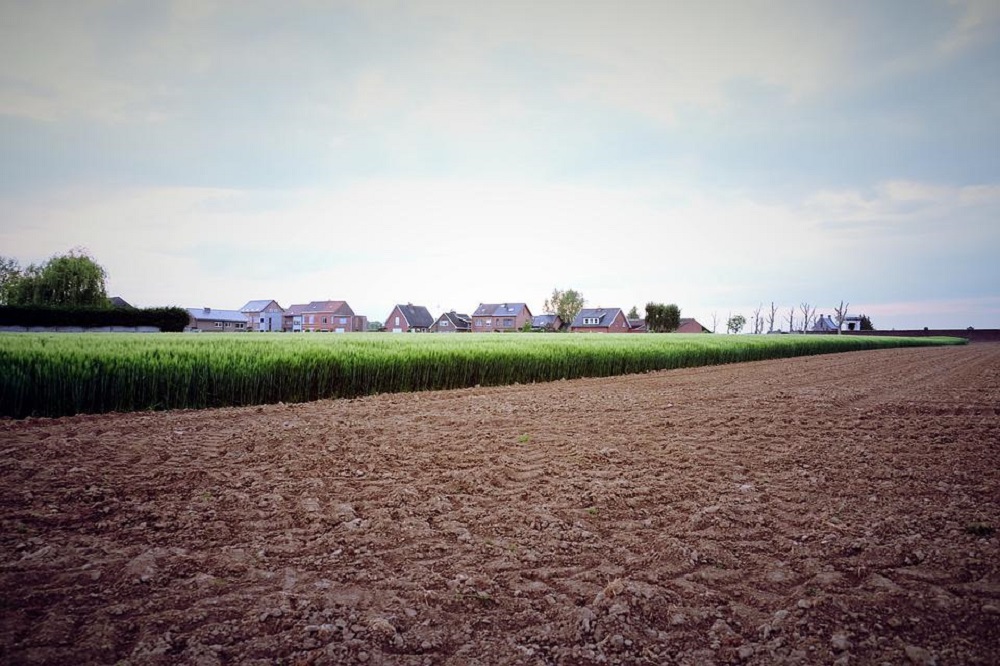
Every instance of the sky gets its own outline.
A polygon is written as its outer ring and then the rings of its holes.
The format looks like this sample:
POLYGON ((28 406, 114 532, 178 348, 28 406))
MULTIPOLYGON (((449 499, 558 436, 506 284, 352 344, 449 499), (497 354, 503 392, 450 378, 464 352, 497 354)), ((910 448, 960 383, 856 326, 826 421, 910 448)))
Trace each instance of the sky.
POLYGON ((27 264, 82 247, 109 271, 108 290, 137 306, 238 308, 251 299, 275 299, 283 306, 315 300, 346 300, 357 313, 382 321, 397 302, 470 313, 481 302, 525 302, 537 315, 554 288, 580 290, 589 307, 643 308, 646 302, 674 303, 706 326, 775 303, 787 327, 787 310, 808 302, 824 315, 846 301, 849 314, 868 314, 876 328, 1000 328, 1000 7, 998 0, 762 1, 511 0, 491 1, 178 0, 171 2, 5 0, 0 6, 0 254, 27 264))

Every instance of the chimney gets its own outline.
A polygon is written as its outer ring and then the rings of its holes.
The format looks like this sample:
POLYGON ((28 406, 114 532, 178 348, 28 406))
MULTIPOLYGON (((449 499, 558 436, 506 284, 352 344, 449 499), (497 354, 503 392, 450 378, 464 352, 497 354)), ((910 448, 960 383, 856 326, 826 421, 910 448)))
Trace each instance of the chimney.
POLYGON ((211 308, 209 307, 204 307, 203 311, 205 315, 211 313, 211 308))

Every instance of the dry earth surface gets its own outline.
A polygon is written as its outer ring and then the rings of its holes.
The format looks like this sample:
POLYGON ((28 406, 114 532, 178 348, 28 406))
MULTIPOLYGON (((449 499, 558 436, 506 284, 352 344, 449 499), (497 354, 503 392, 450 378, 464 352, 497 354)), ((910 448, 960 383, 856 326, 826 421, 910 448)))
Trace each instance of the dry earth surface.
POLYGON ((235 409, 0 421, 0 661, 5 663, 240 664, 302 663, 431 664, 1000 663, 1000 370, 1000 344, 984 343, 964 347, 869 351, 624 377, 235 409))

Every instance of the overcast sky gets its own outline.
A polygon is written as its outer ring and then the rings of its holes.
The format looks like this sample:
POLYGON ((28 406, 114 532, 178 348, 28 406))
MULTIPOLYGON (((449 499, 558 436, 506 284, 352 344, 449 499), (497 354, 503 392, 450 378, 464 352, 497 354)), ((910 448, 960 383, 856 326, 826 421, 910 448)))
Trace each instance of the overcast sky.
POLYGON ((245 1, 124 2, 7 0, 0 4, 0 253, 27 264, 81 245, 109 270, 109 291, 139 306, 240 308, 249 299, 275 298, 282 306, 322 299, 346 299, 357 313, 383 320, 397 301, 469 312, 480 302, 524 301, 537 314, 553 287, 578 289, 591 307, 643 307, 647 301, 673 302, 705 324, 775 301, 783 311, 806 300, 824 314, 844 299, 853 314, 868 313, 877 328, 1000 326, 1000 3, 995 0, 641 2, 572 0, 419 2, 245 1))

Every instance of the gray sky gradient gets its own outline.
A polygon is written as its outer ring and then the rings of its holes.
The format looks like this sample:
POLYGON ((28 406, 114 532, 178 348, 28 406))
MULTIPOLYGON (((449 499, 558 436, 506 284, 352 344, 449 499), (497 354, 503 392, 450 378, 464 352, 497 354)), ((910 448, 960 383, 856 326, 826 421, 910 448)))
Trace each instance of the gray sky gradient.
POLYGON ((908 0, 880 2, 432 2, 328 1, 14 2, 0 4, 0 253, 30 262, 82 245, 108 268, 111 290, 138 305, 238 307, 249 299, 276 298, 283 305, 327 298, 347 299, 358 313, 382 320, 397 301, 470 312, 480 302, 526 301, 536 313, 553 287, 579 289, 592 307, 642 307, 646 301, 674 302, 704 323, 775 301, 783 310, 807 300, 826 314, 843 298, 880 328, 1000 326, 1000 4, 993 0, 908 0))

